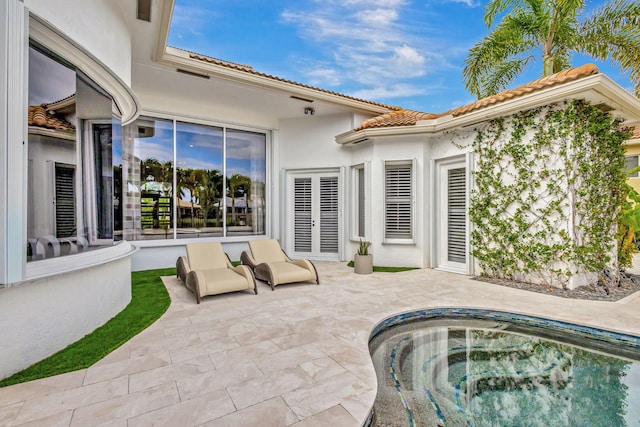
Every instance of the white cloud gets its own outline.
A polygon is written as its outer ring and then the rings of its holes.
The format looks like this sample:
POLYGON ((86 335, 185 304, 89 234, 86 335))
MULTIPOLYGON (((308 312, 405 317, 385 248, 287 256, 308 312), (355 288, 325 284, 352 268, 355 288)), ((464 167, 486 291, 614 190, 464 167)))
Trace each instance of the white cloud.
POLYGON ((469 7, 473 8, 477 7, 481 5, 481 1, 469 0, 444 0, 444 2, 458 3, 463 4, 469 7))
POLYGON ((319 68, 308 70, 306 74, 310 80, 309 84, 320 87, 335 87, 341 85, 343 81, 343 77, 339 70, 334 68, 326 67, 319 67, 319 68))
POLYGON ((295 26, 300 37, 326 55, 322 60, 299 59, 295 68, 305 76, 305 81, 317 86, 336 89, 357 97, 378 100, 415 95, 423 92, 416 84, 416 80, 436 71, 453 67, 441 51, 448 55, 454 50, 443 49, 442 44, 416 36, 415 28, 406 27, 401 18, 411 13, 410 4, 403 0, 325 0, 316 2, 313 9, 285 10, 280 16, 284 23, 295 26))
POLYGON ((171 28, 173 33, 172 36, 179 39, 195 37, 204 37, 206 32, 202 31, 213 22, 217 17, 214 8, 199 6, 188 4, 182 4, 185 2, 175 4, 173 11, 171 28))
POLYGON ((427 94, 428 92, 427 88, 412 84, 395 84, 385 86, 373 87, 356 91, 351 94, 353 96, 365 99, 374 99, 397 98, 408 97, 427 94))

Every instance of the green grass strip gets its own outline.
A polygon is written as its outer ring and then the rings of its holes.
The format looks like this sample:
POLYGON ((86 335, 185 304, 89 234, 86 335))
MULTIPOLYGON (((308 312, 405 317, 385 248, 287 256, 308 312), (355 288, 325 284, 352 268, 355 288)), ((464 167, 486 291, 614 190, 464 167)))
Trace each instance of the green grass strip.
MULTIPOLYGON (((413 267, 398 267, 378 266, 373 266, 373 271, 376 272, 386 272, 393 273, 414 270, 419 268, 413 267)), ((349 267, 354 267, 354 262, 351 260, 348 264, 349 267)))
POLYGON ((101 327, 53 355, 10 377, 0 381, 0 387, 16 384, 87 368, 106 356, 153 323, 168 309, 171 301, 167 291, 160 277, 177 274, 175 268, 162 269, 133 272, 131 280, 132 292, 131 302, 118 314, 101 327))

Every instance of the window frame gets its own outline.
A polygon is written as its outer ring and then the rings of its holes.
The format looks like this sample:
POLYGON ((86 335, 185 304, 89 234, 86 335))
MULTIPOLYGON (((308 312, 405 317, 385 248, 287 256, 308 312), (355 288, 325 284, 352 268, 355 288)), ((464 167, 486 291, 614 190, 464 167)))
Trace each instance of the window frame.
POLYGON ((350 198, 350 238, 353 242, 362 240, 369 241, 370 231, 369 226, 370 216, 370 161, 350 166, 351 186, 351 194, 354 196, 350 198), (361 205, 364 212, 361 212, 361 205), (359 232, 362 228, 363 233, 359 232))
MULTIPOLYGON (((272 183, 272 161, 273 145, 276 138, 272 129, 262 128, 223 122, 191 116, 152 110, 144 110, 140 113, 139 118, 166 120, 172 122, 174 131, 173 144, 173 160, 174 164, 173 185, 175 189, 177 182, 177 143, 176 124, 180 122, 190 124, 221 128, 223 132, 223 140, 226 140, 227 129, 265 134, 265 221, 264 234, 257 235, 253 234, 227 236, 226 221, 224 223, 224 232, 221 236, 186 238, 177 238, 177 231, 175 226, 172 237, 166 239, 150 240, 129 239, 139 247, 154 247, 173 246, 208 241, 216 241, 232 243, 237 242, 244 242, 255 239, 265 239, 271 236, 272 230, 271 218, 273 206, 271 187, 272 183)), ((223 188, 226 193, 227 175, 226 165, 227 147, 223 143, 223 188)), ((177 213, 175 208, 171 214, 175 225, 177 219, 177 213)), ((227 210, 226 197, 222 197, 225 215, 227 210)), ((123 233, 125 227, 123 222, 123 233)), ((134 121, 128 124, 136 123, 134 121)))
POLYGON ((405 160, 387 160, 383 161, 383 186, 384 190, 383 203, 383 244, 414 244, 416 240, 416 205, 415 201, 416 183, 416 167, 417 163, 416 159, 407 159, 405 160), (389 200, 387 193, 387 166, 407 166, 410 168, 409 179, 409 197, 390 198, 397 203, 409 203, 409 218, 410 237, 388 237, 387 232, 388 217, 387 204, 389 200))

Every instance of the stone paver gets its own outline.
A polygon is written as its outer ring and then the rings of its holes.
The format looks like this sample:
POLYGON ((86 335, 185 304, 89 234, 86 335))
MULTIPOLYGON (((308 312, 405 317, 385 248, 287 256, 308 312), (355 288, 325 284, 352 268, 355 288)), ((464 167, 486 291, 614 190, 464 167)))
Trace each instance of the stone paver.
POLYGON ((62 426, 89 425, 272 426, 358 426, 365 420, 375 398, 376 378, 367 347, 368 336, 375 324, 387 317, 404 311, 440 307, 468 307, 501 310, 550 318, 640 335, 640 292, 619 302, 581 301, 564 299, 475 281, 468 277, 429 269, 397 273, 380 273, 357 275, 343 263, 316 262, 323 284, 282 285, 273 290, 259 281, 259 294, 244 292, 204 298, 201 304, 173 277, 164 278, 173 303, 161 319, 110 355, 88 369, 0 389, 0 425, 51 425, 62 426))

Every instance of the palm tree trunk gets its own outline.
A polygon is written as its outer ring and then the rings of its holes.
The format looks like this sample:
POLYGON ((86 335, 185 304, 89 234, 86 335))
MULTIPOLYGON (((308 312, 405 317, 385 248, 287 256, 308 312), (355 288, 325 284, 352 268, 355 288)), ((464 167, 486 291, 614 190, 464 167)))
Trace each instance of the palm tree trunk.
POLYGON ((549 76, 553 74, 554 74, 554 59, 551 53, 545 53, 543 57, 543 76, 549 76))

